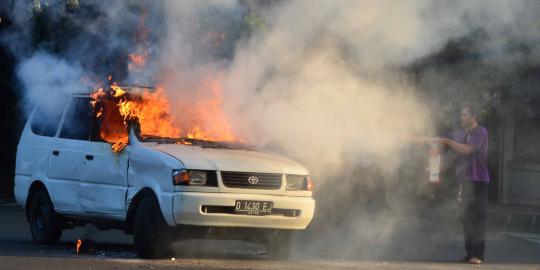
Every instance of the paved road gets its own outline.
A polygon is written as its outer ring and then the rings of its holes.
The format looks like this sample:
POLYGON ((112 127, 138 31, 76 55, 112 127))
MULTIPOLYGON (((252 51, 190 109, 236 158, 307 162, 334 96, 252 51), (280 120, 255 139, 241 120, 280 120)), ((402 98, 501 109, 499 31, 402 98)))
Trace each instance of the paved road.
MULTIPOLYGON (((361 254, 350 254, 339 259, 325 254, 335 253, 319 251, 303 251, 310 243, 299 241, 296 245, 297 250, 290 261, 271 261, 266 258, 264 246, 234 241, 186 241, 175 244, 176 258, 160 260, 142 260, 136 257, 131 244, 131 238, 118 231, 109 231, 101 232, 89 227, 66 231, 59 244, 51 246, 36 245, 32 242, 22 210, 12 205, 0 205, 0 269, 105 269, 286 269, 474 269, 475 266, 453 263, 452 261, 460 256, 463 248, 458 238, 452 237, 438 241, 418 241, 422 232, 411 232, 390 244, 391 248, 384 254, 374 255, 368 251, 376 249, 373 243, 367 243, 361 254), (75 240, 80 237, 92 238, 95 242, 95 252, 75 255, 75 240)), ((483 269, 540 269, 540 235, 532 233, 511 233, 493 232, 489 234, 488 251, 488 262, 483 265, 483 269)))

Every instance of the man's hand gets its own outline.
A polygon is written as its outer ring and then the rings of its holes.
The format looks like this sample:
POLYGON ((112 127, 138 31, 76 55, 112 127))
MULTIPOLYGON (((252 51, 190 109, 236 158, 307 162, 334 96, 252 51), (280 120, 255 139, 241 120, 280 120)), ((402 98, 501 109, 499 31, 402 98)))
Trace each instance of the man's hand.
POLYGON ((471 154, 474 150, 474 148, 472 145, 459 143, 447 138, 437 138, 438 143, 442 145, 446 145, 448 146, 455 151, 461 154, 467 155, 471 154))
POLYGON ((472 145, 459 143, 447 138, 439 137, 418 137, 414 139, 414 141, 421 144, 437 144, 443 146, 448 146, 455 151, 461 154, 468 155, 474 151, 474 147, 472 145))
POLYGON ((452 140, 451 140, 447 138, 439 137, 437 137, 433 139, 434 141, 435 142, 441 145, 445 146, 450 144, 452 140))

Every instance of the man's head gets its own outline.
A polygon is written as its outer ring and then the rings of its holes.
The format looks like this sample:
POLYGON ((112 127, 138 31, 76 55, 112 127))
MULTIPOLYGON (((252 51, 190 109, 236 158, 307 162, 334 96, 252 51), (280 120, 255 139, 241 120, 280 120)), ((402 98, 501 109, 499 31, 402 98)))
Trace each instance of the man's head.
POLYGON ((461 124, 463 128, 468 129, 474 128, 477 124, 478 115, 477 111, 473 106, 469 105, 464 105, 462 108, 460 120, 461 120, 461 124))

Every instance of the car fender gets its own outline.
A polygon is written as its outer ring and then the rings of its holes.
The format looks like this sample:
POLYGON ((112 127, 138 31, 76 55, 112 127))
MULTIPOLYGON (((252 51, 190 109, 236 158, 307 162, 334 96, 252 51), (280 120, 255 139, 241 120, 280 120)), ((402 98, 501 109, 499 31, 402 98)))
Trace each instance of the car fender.
POLYGON ((174 191, 174 187, 172 181, 172 170, 185 168, 183 163, 179 160, 167 154, 158 151, 146 146, 142 143, 135 143, 128 148, 129 154, 128 179, 128 187, 126 201, 126 209, 130 209, 129 208, 133 199, 139 192, 145 188, 150 188, 155 194, 161 209, 163 216, 169 225, 173 226, 175 223, 173 218, 172 207, 174 191))

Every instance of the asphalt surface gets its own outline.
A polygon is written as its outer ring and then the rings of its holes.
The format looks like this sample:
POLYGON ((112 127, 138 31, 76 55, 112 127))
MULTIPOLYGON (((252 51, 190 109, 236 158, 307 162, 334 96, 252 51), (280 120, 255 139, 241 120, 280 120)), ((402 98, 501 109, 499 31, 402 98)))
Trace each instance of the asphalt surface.
MULTIPOLYGON (((159 260, 143 260, 138 258, 133 250, 131 237, 115 230, 99 231, 91 226, 65 231, 60 242, 51 246, 33 244, 22 209, 12 204, 0 204, 0 269, 128 269, 476 269, 477 266, 455 263, 454 261, 462 255, 463 246, 459 237, 452 235, 445 239, 440 238, 427 241, 414 241, 426 232, 421 231, 402 233, 388 245, 392 247, 383 254, 374 255, 370 253, 376 243, 366 243, 359 254, 353 252, 346 256, 338 257, 329 254, 336 254, 322 250, 312 251, 304 247, 312 244, 305 241, 297 241, 292 258, 288 261, 272 261, 267 258, 264 246, 237 241, 192 240, 175 243, 175 257, 159 260), (94 242, 93 248, 85 249, 78 256, 75 252, 75 243, 77 238, 90 239, 94 242)), ((488 237, 487 262, 480 267, 486 269, 540 269, 540 234, 536 233, 490 231, 488 237)))

